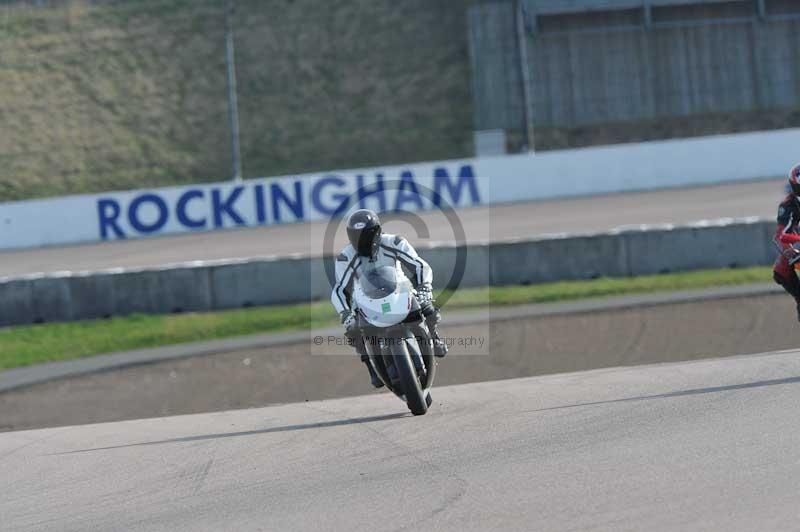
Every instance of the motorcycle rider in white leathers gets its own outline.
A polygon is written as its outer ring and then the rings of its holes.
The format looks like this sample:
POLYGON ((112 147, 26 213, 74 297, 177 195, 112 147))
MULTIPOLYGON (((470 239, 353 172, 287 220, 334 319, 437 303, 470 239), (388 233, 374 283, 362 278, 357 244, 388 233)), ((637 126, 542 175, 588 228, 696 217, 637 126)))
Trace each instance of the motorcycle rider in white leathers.
POLYGON ((354 310, 351 306, 352 287, 365 261, 376 262, 375 266, 386 266, 395 267, 399 264, 410 273, 410 278, 416 289, 421 312, 424 317, 432 337, 434 354, 438 357, 444 357, 447 352, 447 346, 439 337, 437 326, 441 316, 433 303, 432 284, 433 274, 431 268, 405 239, 399 236, 382 233, 381 224, 377 214, 369 210, 364 209, 354 212, 347 220, 347 232, 350 242, 336 258, 335 267, 336 280, 332 293, 331 300, 336 310, 340 315, 346 336, 353 341, 355 349, 368 368, 373 386, 380 388, 383 384, 374 371, 369 361, 363 339, 357 330, 354 310))

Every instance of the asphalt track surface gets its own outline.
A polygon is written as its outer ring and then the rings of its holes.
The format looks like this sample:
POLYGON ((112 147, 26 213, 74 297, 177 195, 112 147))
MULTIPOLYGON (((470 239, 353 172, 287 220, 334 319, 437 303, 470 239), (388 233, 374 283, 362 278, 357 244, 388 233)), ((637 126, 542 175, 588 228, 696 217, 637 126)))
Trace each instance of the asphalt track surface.
MULTIPOLYGON (((597 232, 644 224, 686 223, 719 218, 774 217, 783 192, 783 181, 768 180, 715 186, 631 193, 584 198, 523 203, 499 206, 464 209, 458 215, 468 242, 531 237, 544 234, 597 232)), ((318 256, 323 254, 326 223, 311 223, 202 233, 107 243, 0 252, 0 276, 59 271, 93 271, 98 269, 151 267, 193 261, 297 254, 318 256)), ((424 246, 433 242, 451 242, 456 240, 449 221, 439 212, 420 214, 425 227, 419 231, 406 220, 389 221, 386 231, 406 234, 415 245, 424 246)), ((339 239, 330 246, 331 251, 344 245, 343 231, 339 230, 339 239)))
POLYGON ((800 442, 800 352, 604 370, 439 388, 434 390, 434 405, 426 417, 409 417, 402 403, 387 394, 217 413, 0 434, 0 527, 6 530, 84 531, 89 530, 242 530, 435 530, 439 531, 534 530, 747 530, 797 530, 800 464, 796 457, 800 442))

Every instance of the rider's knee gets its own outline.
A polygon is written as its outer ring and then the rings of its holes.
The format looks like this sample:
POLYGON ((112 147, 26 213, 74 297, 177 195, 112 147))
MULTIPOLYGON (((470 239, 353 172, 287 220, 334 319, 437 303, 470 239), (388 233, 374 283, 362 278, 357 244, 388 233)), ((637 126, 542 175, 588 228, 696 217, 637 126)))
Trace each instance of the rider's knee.
POLYGON ((424 316, 427 323, 435 325, 441 321, 441 315, 438 309, 432 306, 431 307, 431 311, 427 313, 423 313, 424 316))
POLYGON ((428 320, 432 318, 438 320, 440 317, 439 311, 432 302, 427 302, 421 306, 420 311, 423 316, 428 320))
POLYGON ((792 287, 800 285, 796 276, 792 271, 787 275, 778 271, 773 271, 773 279, 775 283, 781 286, 790 286, 792 287))

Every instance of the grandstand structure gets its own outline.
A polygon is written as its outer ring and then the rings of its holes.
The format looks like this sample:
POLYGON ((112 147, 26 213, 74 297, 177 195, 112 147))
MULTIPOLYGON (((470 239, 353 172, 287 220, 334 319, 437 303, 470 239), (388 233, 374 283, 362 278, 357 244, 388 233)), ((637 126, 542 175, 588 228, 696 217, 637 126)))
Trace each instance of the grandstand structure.
MULTIPOLYGON (((519 0, 485 3, 469 8, 469 33, 473 78, 475 128, 530 132, 531 128, 588 128, 618 123, 667 122, 695 117, 744 116, 739 128, 752 129, 790 125, 800 98, 800 2, 788 0, 519 0)), ((730 123, 718 125, 723 130, 730 129, 730 123)))

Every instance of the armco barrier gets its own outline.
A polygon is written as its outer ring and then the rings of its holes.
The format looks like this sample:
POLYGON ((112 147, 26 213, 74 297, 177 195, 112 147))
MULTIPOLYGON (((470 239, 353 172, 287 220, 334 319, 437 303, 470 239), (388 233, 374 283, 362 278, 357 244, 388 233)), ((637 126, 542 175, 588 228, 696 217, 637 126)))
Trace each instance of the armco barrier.
POLYGON ((35 314, 33 306, 32 289, 32 284, 30 280, 26 279, 12 279, 3 281, 0 285, 0 325, 10 325, 30 323, 35 322, 35 314))
POLYGON ((720 268, 753 266, 770 262, 774 256, 771 238, 765 238, 765 224, 773 228, 775 224, 741 223, 739 224, 721 224, 711 227, 707 226, 693 226, 672 228, 668 230, 632 231, 623 234, 629 263, 628 270, 629 275, 642 275, 707 268, 720 268))
MULTIPOLYGON (((330 285, 324 269, 332 259, 292 257, 203 262, 154 269, 105 271, 96 273, 65 273, 0 279, 0 326, 45 322, 100 318, 138 313, 173 313, 325 300, 330 296, 330 285)), ((772 241, 775 223, 755 220, 717 222, 705 225, 648 227, 621 232, 592 235, 557 235, 522 241, 485 243, 459 247, 439 246, 419 251, 435 271, 434 286, 443 289, 448 283, 468 287, 495 285, 530 284, 563 280, 589 279, 602 276, 619 277, 708 268, 744 267, 771 264, 775 253, 772 241), (464 259, 462 275, 451 275, 459 263, 464 259)))
POLYGON ((509 243, 494 243, 490 245, 491 273, 492 285, 529 284, 565 280, 589 279, 604 276, 618 277, 629 275, 626 260, 626 239, 618 235, 600 234, 581 236, 561 236, 509 243))
POLYGON ((211 292, 215 307, 224 309, 274 304, 289 303, 319 299, 321 295, 320 290, 312 291, 311 274, 312 263, 316 259, 302 258, 274 259, 273 258, 247 260, 237 264, 221 264, 211 268, 211 292))
POLYGON ((491 285, 491 273, 490 250, 489 246, 483 245, 473 245, 460 247, 447 247, 443 246, 418 250, 430 265, 434 273, 434 283, 437 288, 475 287, 491 285), (459 258, 463 259, 462 267, 458 268, 459 258))
POLYGON ((114 315, 115 311, 115 281, 123 282, 123 274, 102 273, 83 273, 70 276, 68 280, 70 289, 72 309, 72 316, 88 319, 106 318, 114 315))
POLYGON ((59 321, 66 319, 72 319, 73 313, 71 295, 69 287, 69 281, 67 277, 52 277, 48 276, 31 279, 31 289, 32 307, 35 313, 35 320, 43 322, 59 321))

